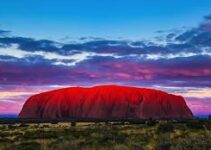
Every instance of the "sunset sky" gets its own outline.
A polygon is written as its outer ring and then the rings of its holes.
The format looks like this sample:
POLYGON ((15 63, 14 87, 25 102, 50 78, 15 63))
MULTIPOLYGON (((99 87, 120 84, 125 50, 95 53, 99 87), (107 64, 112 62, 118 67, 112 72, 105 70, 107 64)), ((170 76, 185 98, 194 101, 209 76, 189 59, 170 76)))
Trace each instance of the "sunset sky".
POLYGON ((211 114, 211 0, 146 0, 69 0, 24 0, 16 1, 8 0, 6 1, 1 1, 0 8, 0 114, 18 114, 23 104, 30 95, 48 90, 71 86, 91 86, 101 84, 115 84, 145 87, 158 89, 184 96, 188 105, 196 116, 211 114))

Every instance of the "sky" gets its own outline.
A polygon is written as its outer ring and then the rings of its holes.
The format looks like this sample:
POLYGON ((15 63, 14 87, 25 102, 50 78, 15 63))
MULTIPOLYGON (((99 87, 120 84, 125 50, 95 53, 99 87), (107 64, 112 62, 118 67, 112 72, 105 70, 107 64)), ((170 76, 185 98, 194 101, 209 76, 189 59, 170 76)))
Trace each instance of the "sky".
POLYGON ((1 1, 0 10, 0 114, 18 114, 23 104, 29 96, 41 92, 58 88, 73 86, 92 86, 102 84, 117 84, 153 88, 163 90, 170 93, 182 95, 185 99, 195 116, 211 114, 211 0, 205 0, 201 1, 197 0, 147 0, 100 0, 74 0, 56 0, 52 1, 48 0, 24 0, 16 1, 8 0, 6 1, 1 1))

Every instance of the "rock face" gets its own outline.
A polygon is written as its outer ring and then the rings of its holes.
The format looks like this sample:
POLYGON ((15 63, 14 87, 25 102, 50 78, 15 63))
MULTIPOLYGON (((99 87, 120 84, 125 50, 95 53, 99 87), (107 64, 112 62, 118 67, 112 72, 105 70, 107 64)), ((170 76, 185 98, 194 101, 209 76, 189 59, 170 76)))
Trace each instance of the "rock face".
POLYGON ((150 89, 141 88, 124 86, 110 85, 106 85, 104 86, 97 86, 88 88, 82 87, 73 87, 56 90, 42 93, 35 95, 29 98, 24 105, 19 115, 20 118, 39 118, 52 119, 73 118, 84 119, 82 118, 99 119, 188 119, 193 117, 192 113, 186 104, 183 97, 170 94, 161 91, 150 89))

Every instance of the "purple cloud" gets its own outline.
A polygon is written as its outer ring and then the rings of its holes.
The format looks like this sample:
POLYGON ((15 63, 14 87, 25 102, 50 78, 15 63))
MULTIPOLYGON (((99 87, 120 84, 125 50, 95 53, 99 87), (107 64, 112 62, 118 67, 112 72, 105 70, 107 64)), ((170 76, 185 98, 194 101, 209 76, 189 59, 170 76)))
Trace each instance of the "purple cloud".
MULTIPOLYGON (((173 87, 177 89, 167 88, 167 91, 174 92, 174 90, 179 93, 179 88, 188 87, 207 88, 211 88, 211 47, 210 16, 206 16, 204 22, 197 27, 186 30, 180 33, 175 33, 178 31, 172 31, 158 41, 153 42, 147 41, 114 40, 99 38, 81 38, 79 42, 69 43, 65 43, 44 39, 39 40, 32 38, 13 36, 7 36, 8 31, 0 30, 0 39, 0 92, 8 91, 13 93, 17 86, 17 90, 24 89, 23 91, 34 91, 34 87, 44 90, 52 89, 52 85, 62 86, 83 85, 106 84, 123 84, 150 87, 173 87), (165 43, 160 43, 163 39, 165 43)), ((196 100, 188 99, 188 101, 195 112, 199 102, 196 100)), ((8 104, 2 101, 0 104, 0 113, 8 104)), ((17 101, 20 105, 24 102, 19 100, 26 98, 20 96, 17 101)), ((9 100, 17 102, 12 97, 9 100)), ((207 103, 210 100, 205 100, 203 104, 207 103)), ((13 110, 19 110, 14 106, 13 110)), ((196 114, 203 113, 198 111, 196 114)), ((208 108, 204 109, 208 112, 208 108)), ((199 110, 203 110, 201 107, 199 110)))

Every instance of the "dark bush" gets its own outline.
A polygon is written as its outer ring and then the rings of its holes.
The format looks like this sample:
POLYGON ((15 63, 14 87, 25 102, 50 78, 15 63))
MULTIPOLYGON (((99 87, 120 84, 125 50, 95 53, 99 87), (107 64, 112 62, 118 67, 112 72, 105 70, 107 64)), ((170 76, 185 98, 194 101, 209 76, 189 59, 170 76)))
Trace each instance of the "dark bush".
POLYGON ((4 138, 2 137, 6 137, 11 134, 10 133, 10 132, 6 131, 7 132, 0 132, 0 137, 4 138))
POLYGON ((156 121, 152 120, 148 121, 146 121, 146 125, 149 126, 154 126, 158 123, 156 121))
POLYGON ((143 148, 138 145, 133 145, 132 148, 132 150, 145 150, 143 148))
POLYGON ((169 143, 165 144, 163 144, 159 145, 159 146, 158 150, 170 150, 171 146, 171 144, 169 143))
POLYGON ((22 123, 18 126, 21 127, 28 127, 30 125, 23 123, 22 123))
POLYGON ((168 122, 164 123, 160 123, 158 126, 157 131, 162 133, 173 132, 174 131, 174 127, 172 123, 168 122))
POLYGON ((203 124, 204 125, 203 121, 197 120, 190 120, 192 121, 188 121, 186 124, 187 127, 191 129, 204 129, 204 128, 203 124))
POLYGON ((13 141, 7 138, 0 138, 0 143, 11 143, 13 141))
POLYGON ((71 127, 75 127, 76 126, 76 122, 71 122, 71 127))
POLYGON ((17 145, 13 145, 11 146, 11 150, 41 150, 41 145, 39 143, 35 142, 23 142, 25 143, 21 143, 17 145))
POLYGON ((205 125, 206 129, 211 130, 211 120, 207 120, 204 125, 205 125))

